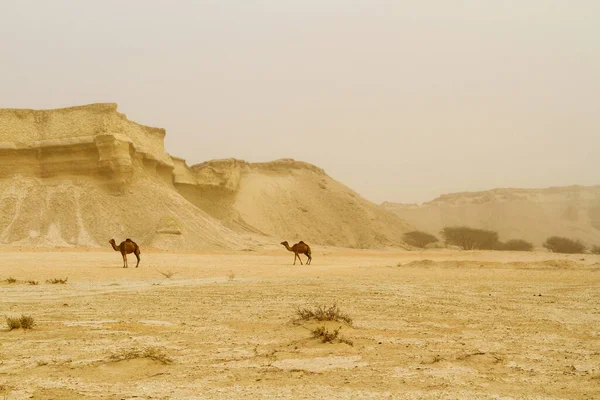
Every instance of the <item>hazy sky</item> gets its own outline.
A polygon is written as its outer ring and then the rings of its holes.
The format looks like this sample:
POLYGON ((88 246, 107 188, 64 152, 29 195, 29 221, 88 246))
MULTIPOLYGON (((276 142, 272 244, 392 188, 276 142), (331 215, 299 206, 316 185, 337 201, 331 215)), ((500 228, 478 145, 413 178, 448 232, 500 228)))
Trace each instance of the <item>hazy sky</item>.
POLYGON ((212 1, 92 0, 3 1, 0 14, 0 108, 55 108, 99 102, 117 102, 121 111, 138 123, 167 128, 166 151, 186 159, 189 165, 210 159, 234 157, 254 162, 289 157, 313 163, 372 201, 422 202, 443 193, 505 187, 539 187, 578 184, 600 184, 600 1, 596 0, 441 0, 437 1, 367 0, 216 0, 212 1))

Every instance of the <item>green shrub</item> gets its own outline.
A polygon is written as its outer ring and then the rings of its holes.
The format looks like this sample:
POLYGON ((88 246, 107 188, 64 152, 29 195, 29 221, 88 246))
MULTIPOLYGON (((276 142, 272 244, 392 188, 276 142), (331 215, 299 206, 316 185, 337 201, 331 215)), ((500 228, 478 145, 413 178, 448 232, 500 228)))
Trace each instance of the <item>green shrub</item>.
POLYGON ((412 246, 421 248, 425 248, 428 244, 438 242, 438 240, 435 236, 425 232, 419 231, 411 231, 403 235, 403 240, 408 244, 412 246))
POLYGON ((577 240, 573 240, 565 237, 552 236, 547 239, 543 245, 543 247, 547 248, 549 251, 559 253, 573 254, 578 253, 584 253, 586 248, 584 244, 577 240))
POLYGON ((480 249, 485 250, 491 250, 497 248, 499 241, 497 232, 487 230, 470 228, 462 226, 464 227, 445 227, 441 232, 447 245, 454 245, 466 250, 480 249))

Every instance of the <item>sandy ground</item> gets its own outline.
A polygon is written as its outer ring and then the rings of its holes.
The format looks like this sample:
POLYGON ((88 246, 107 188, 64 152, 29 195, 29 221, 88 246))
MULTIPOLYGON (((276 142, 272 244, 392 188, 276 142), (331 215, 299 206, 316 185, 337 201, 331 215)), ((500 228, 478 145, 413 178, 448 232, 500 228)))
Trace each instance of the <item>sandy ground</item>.
POLYGON ((31 315, 38 324, 32 331, 0 329, 0 399, 205 399, 310 398, 353 399, 372 398, 429 399, 600 399, 600 257, 590 255, 564 256, 542 253, 458 252, 440 251, 403 253, 341 250, 314 251, 313 266, 292 266, 293 254, 284 251, 198 254, 143 251, 141 267, 122 269, 119 254, 112 251, 19 251, 3 249, 0 258, 0 316, 31 315), (354 319, 351 326, 338 322, 295 322, 296 308, 335 303, 354 319), (320 343, 309 331, 323 324, 330 331, 341 326, 340 335, 353 343, 320 343), (172 358, 170 365, 142 355, 147 348, 172 358), (66 284, 48 284, 47 279, 69 277, 66 284), (4 280, 10 276, 19 280, 11 285, 4 280), (27 280, 39 281, 39 285, 26 284, 27 280))

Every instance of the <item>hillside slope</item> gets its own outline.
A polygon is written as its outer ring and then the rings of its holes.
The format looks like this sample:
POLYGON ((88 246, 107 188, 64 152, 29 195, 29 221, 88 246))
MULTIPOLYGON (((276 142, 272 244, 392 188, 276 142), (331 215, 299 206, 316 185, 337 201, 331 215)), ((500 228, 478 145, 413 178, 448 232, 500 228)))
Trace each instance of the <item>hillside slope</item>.
POLYGON ((292 241, 303 240, 307 242, 342 247, 367 248, 402 245, 402 233, 411 228, 395 215, 368 201, 350 189, 326 175, 324 171, 308 163, 285 159, 264 163, 249 163, 240 160, 228 159, 211 161, 193 166, 187 170, 182 166, 175 166, 175 185, 182 195, 209 214, 226 222, 229 227, 241 231, 255 232, 273 237, 278 241, 287 240, 292 241))
POLYGON ((547 237, 554 235, 563 236, 581 240, 588 244, 600 244, 600 186, 585 187, 581 186, 570 186, 544 189, 498 189, 480 192, 446 194, 421 205, 392 203, 386 202, 382 206, 421 230, 427 231, 438 235, 443 226, 454 226, 461 225, 498 231, 501 240, 520 238, 533 242, 537 246, 541 245, 547 237))
POLYGON ((0 244, 31 246, 107 246, 110 237, 120 241, 128 237, 143 246, 174 250, 254 249, 277 246, 281 240, 303 240, 316 245, 366 248, 402 245, 401 235, 409 228, 399 217, 364 199, 350 189, 330 178, 318 167, 288 159, 255 165, 236 160, 212 161, 190 167, 183 160, 169 155, 164 148, 165 130, 137 124, 118 112, 116 104, 94 104, 55 110, 0 109, 0 244))

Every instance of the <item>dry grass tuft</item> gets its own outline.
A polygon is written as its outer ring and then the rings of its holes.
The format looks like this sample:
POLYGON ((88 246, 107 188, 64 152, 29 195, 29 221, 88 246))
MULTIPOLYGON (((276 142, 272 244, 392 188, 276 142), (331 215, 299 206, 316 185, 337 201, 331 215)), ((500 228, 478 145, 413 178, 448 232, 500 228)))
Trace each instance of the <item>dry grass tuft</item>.
POLYGON ((233 281, 235 278, 235 274, 234 272, 230 272, 228 276, 228 280, 231 281, 233 281))
POLYGON ((335 302, 333 305, 328 307, 319 305, 313 309, 307 308, 297 308, 296 313, 298 317, 297 321, 298 320, 302 320, 307 321, 311 320, 322 321, 332 321, 343 322, 350 326, 352 325, 353 319, 347 314, 342 312, 339 308, 335 302))
POLYGON ((21 317, 6 317, 6 323, 9 329, 10 330, 17 329, 21 328, 25 330, 34 328, 36 324, 33 317, 22 314, 21 317))
POLYGON ((154 347, 149 347, 142 350, 137 349, 133 349, 117 354, 112 354, 109 358, 114 361, 120 361, 143 358, 147 358, 161 363, 165 365, 172 364, 173 360, 162 350, 154 347))
POLYGON ((21 323, 19 318, 13 317, 6 317, 6 323, 8 327, 9 330, 17 329, 21 328, 21 323))
POLYGON ((177 272, 168 271, 164 272, 159 270, 157 270, 159 273, 168 279, 169 279, 174 276, 177 272))
POLYGON ((29 280, 26 282, 30 285, 39 285, 39 281, 29 280))
POLYGON ((33 318, 34 317, 28 316, 23 314, 20 318, 21 328, 26 330, 27 329, 32 329, 34 326, 35 328, 36 323, 33 318))
POLYGON ((64 278, 65 279, 55 278, 46 280, 46 283, 53 284, 66 284, 68 280, 68 277, 64 278))
POLYGON ((18 281, 15 278, 11 277, 10 277, 5 280, 5 281, 10 284, 16 283, 18 281))
POLYGON ((320 339, 322 343, 332 343, 336 342, 343 343, 353 346, 353 342, 340 336, 339 333, 342 327, 341 326, 331 332, 327 330, 324 326, 320 326, 311 331, 312 337, 318 339, 320 339))

